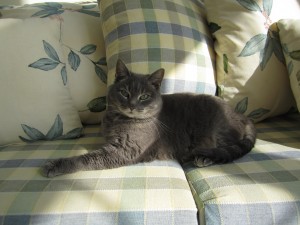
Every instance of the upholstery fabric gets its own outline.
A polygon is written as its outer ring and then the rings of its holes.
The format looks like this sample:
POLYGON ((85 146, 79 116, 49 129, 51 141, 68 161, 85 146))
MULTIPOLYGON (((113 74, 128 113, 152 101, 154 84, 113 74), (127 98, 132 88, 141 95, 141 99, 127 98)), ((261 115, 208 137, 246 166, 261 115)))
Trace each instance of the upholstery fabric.
POLYGON ((105 1, 100 1, 100 10, 103 24, 102 25, 106 48, 106 52, 108 67, 108 85, 113 83, 115 75, 115 66, 118 58, 122 59, 133 72, 145 74, 149 74, 160 68, 164 68, 166 72, 162 87, 162 93, 187 92, 204 93, 214 95, 216 90, 214 71, 214 55, 212 52, 212 40, 209 33, 205 19, 205 13, 202 4, 196 1, 186 0, 152 0, 148 1, 136 0, 107 0, 105 1))
POLYGON ((248 154, 240 159, 228 164, 220 165, 214 165, 203 168, 196 168, 190 165, 184 167, 200 212, 200 224, 213 225, 219 224, 228 225, 237 224, 250 225, 254 224, 261 225, 270 224, 279 225, 284 224, 297 225, 300 221, 300 188, 300 118, 299 114, 293 114, 268 119, 263 122, 257 123, 258 139, 254 149, 248 154))
POLYGON ((293 95, 289 83, 288 73, 285 65, 283 52, 280 43, 278 31, 276 24, 278 20, 286 18, 300 18, 299 0, 282 1, 280 0, 254 0, 250 1, 240 0, 205 0, 208 23, 215 41, 217 75, 218 95, 227 101, 238 111, 245 114, 256 122, 269 117, 285 113, 295 105, 293 95))
POLYGON ((3 18, 43 18, 47 17, 60 23, 60 28, 58 37, 63 47, 65 68, 62 74, 64 84, 68 87, 75 106, 79 113, 81 120, 84 124, 93 124, 100 123, 106 108, 107 76, 107 68, 106 63, 104 41, 101 27, 100 13, 97 3, 80 3, 47 2, 20 6, 0 10, 3 18))
POLYGON ((285 19, 287 20, 280 20, 278 23, 279 32, 281 43, 283 47, 283 50, 285 58, 286 66, 287 66, 290 80, 290 84, 295 98, 297 103, 298 111, 300 111, 300 59, 300 33, 299 26, 300 20, 291 20, 285 19))
POLYGON ((85 135, 79 139, 70 140, 14 145, 0 148, 0 224, 20 224, 24 225, 31 224, 63 225, 71 223, 81 225, 87 224, 94 225, 128 224, 133 225, 147 224, 152 225, 168 224, 173 225, 197 225, 197 209, 182 167, 175 161, 157 161, 109 170, 89 171, 84 171, 73 174, 56 177, 52 179, 42 177, 38 168, 48 159, 78 155, 98 148, 103 142, 100 125, 88 125, 84 131, 85 135))
POLYGON ((51 140, 59 138, 72 138, 81 136, 82 126, 77 111, 73 105, 68 89, 63 84, 63 80, 61 74, 65 67, 63 52, 59 40, 60 23, 46 18, 42 19, 30 18, 28 19, 1 19, 0 22, 0 88, 0 100, 1 104, 0 111, 0 145, 10 144, 15 142, 45 140, 51 140))

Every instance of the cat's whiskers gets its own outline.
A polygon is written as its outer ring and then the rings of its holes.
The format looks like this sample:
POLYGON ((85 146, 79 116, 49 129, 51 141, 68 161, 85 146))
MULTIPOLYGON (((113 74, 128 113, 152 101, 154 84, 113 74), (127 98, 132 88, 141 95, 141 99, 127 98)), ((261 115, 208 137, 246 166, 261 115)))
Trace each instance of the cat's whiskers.
POLYGON ((166 133, 173 133, 173 131, 165 124, 158 119, 154 117, 153 119, 156 121, 152 123, 154 123, 159 126, 162 130, 163 131, 166 133))
POLYGON ((155 129, 155 134, 156 132, 159 139, 161 138, 160 135, 159 129, 157 127, 156 123, 152 120, 150 120, 150 124, 151 123, 155 126, 148 125, 152 130, 155 129))
POLYGON ((171 132, 171 129, 166 125, 160 121, 155 117, 149 117, 149 118, 144 120, 150 124, 147 124, 148 128, 152 130, 152 131, 156 133, 159 139, 161 138, 161 131, 165 133, 165 134, 171 132))

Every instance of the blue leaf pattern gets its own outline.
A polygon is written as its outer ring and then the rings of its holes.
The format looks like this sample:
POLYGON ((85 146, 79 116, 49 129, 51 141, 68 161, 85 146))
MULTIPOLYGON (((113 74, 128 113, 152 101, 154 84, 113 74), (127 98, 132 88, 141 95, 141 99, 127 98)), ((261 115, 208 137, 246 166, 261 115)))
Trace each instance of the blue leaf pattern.
POLYGON ((68 61, 72 69, 75 71, 77 70, 79 66, 81 61, 79 56, 73 51, 72 52, 72 49, 68 55, 68 61))
POLYGON ((248 107, 248 97, 246 97, 240 101, 236 106, 235 111, 242 114, 246 112, 248 107))
POLYGON ((64 86, 65 85, 67 84, 67 77, 66 66, 63 66, 61 70, 61 75, 63 82, 64 86))
POLYGON ((263 0, 263 8, 265 12, 266 12, 268 16, 270 16, 273 4, 273 0, 263 0))
MULTIPOLYGON (((68 46, 63 43, 64 47, 69 49, 69 52, 67 62, 63 62, 63 57, 60 57, 58 53, 53 46, 47 40, 43 40, 43 47, 47 57, 42 57, 28 66, 32 68, 47 71, 56 69, 60 69, 60 75, 64 86, 66 86, 68 82, 67 66, 68 64, 73 71, 77 71, 81 64, 81 58, 84 57, 94 66, 95 75, 99 78, 99 80, 105 84, 107 83, 107 73, 104 67, 108 65, 105 56, 95 61, 89 57, 97 51, 97 44, 89 43, 78 49, 68 46)), ((56 19, 60 21, 60 32, 62 35, 62 23, 64 23, 64 18, 60 15, 71 9, 65 8, 62 4, 55 2, 50 2, 33 5, 39 10, 33 14, 32 17, 40 17, 42 18, 57 15, 56 19)), ((55 126, 53 123, 53 129, 46 135, 42 134, 38 137, 28 135, 29 139, 22 137, 19 138, 25 141, 34 141, 37 139, 54 139, 62 133, 63 131, 57 128, 63 128, 58 117, 56 120, 55 126)), ((97 9, 97 4, 87 4, 78 9, 72 9, 72 13, 82 13, 90 16, 99 17, 100 15, 97 9)), ((106 102, 105 97, 100 97, 93 100, 88 103, 88 110, 92 112, 102 112, 106 107, 106 102)), ((65 137, 78 136, 78 134, 75 129, 73 133, 65 134, 65 137)), ((26 129, 25 125, 23 129, 26 129)), ((27 131, 29 133, 28 128, 27 131)))
POLYGON ((62 136, 63 132, 63 123, 60 116, 58 114, 57 116, 54 123, 46 135, 46 139, 49 140, 53 140, 57 139, 57 138, 62 136))
POLYGON ((88 55, 94 53, 96 50, 97 46, 93 44, 89 44, 85 46, 80 49, 80 52, 85 55, 88 55))
POLYGON ((28 126, 24 124, 21 124, 23 130, 31 140, 36 141, 40 139, 44 139, 45 137, 45 135, 43 133, 36 129, 32 127, 28 126))
POLYGON ((59 56, 58 55, 54 48, 47 42, 44 39, 43 41, 44 49, 46 53, 49 57, 55 61, 60 62, 59 56))
POLYGON ((42 70, 47 71, 55 69, 58 65, 59 63, 48 58, 42 58, 33 63, 28 66, 30 67, 42 70))
POLYGON ((53 124, 45 136, 41 131, 37 129, 24 124, 20 124, 24 132, 29 138, 27 138, 20 136, 19 137, 22 141, 27 142, 32 142, 40 140, 49 140, 47 141, 62 139, 67 139, 80 137, 82 133, 83 129, 84 128, 76 128, 63 135, 63 122, 59 114, 58 114, 53 124))
MULTIPOLYGON (((39 17, 43 18, 48 17, 54 15, 58 15, 64 13, 65 10, 61 4, 56 2, 49 2, 45 3, 36 5, 36 7, 41 9, 43 9, 33 14, 32 17, 39 17)), ((85 5, 80 9, 74 10, 74 11, 88 15, 96 17, 100 17, 100 13, 96 11, 91 10, 91 9, 96 8, 97 4, 88 4, 90 5, 85 5)))
MULTIPOLYGON (((243 49, 239 55, 239 57, 246 57, 258 53, 260 54, 260 67, 262 71, 266 66, 273 53, 274 53, 280 62, 284 63, 284 57, 281 49, 279 37, 278 32, 276 31, 269 30, 267 34, 258 34, 253 37, 248 41, 243 49)), ((257 11, 261 13, 265 18, 266 22, 264 24, 266 29, 269 29, 270 25, 272 22, 269 16, 270 16, 272 9, 273 4, 273 0, 263 0, 263 8, 262 10, 255 0, 237 0, 238 3, 247 9, 251 11, 257 11)))
POLYGON ((251 38, 246 44, 239 56, 239 57, 243 57, 250 56, 256 53, 262 51, 260 50, 264 49, 267 38, 267 35, 265 34, 258 34, 251 38))
POLYGON ((259 6, 256 2, 255 0, 237 0, 237 2, 238 2, 244 7, 248 10, 253 11, 262 11, 259 6))

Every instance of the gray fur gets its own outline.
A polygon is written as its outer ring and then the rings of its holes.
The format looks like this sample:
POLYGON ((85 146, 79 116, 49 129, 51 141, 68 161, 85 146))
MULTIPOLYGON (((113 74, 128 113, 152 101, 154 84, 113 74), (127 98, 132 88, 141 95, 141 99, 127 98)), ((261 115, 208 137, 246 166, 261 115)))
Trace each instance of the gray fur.
POLYGON ((108 109, 103 121, 104 133, 106 137, 106 143, 99 149, 83 155, 70 158, 66 158, 49 161, 43 166, 42 171, 44 176, 50 177, 82 170, 92 170, 107 169, 156 160, 177 159, 181 164, 193 160, 197 166, 205 166, 214 163, 227 163, 241 157, 250 151, 254 147, 256 136, 256 131, 251 121, 243 115, 234 112, 231 107, 218 97, 206 95, 181 94, 161 95, 159 89, 164 73, 163 68, 150 75, 140 75, 130 72, 120 59, 116 67, 116 78, 108 93, 108 109))

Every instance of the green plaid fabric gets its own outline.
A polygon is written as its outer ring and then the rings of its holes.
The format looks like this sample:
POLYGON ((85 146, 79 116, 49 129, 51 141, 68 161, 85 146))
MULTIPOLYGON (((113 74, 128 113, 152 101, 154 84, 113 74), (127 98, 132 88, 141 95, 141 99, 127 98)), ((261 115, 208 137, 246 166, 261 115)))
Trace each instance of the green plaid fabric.
POLYGON ((13 145, 5 147, 0 147, 0 225, 23 225, 32 224, 63 225, 70 224, 74 225, 95 224, 108 225, 112 224, 133 225, 147 224, 151 225, 168 224, 180 225, 185 224, 192 225, 197 224, 197 209, 183 170, 177 162, 173 161, 155 162, 109 170, 97 171, 85 171, 50 179, 42 177, 39 172, 39 168, 47 159, 77 155, 96 149, 103 143, 100 126, 87 126, 85 130, 85 136, 79 139, 49 142, 38 142, 30 144, 13 145))
POLYGON ((256 124, 259 139, 256 144, 254 150, 247 155, 233 163, 222 165, 215 165, 204 168, 195 168, 189 165, 185 168, 187 177, 193 190, 195 199, 199 208, 201 224, 211 225, 224 224, 228 225, 239 224, 248 225, 252 224, 261 225, 265 225, 269 224, 278 225, 287 224, 292 225, 296 225, 300 224, 300 129, 300 114, 292 115, 273 118, 260 123, 256 124))
POLYGON ((115 67, 117 59, 120 58, 125 62, 132 71, 143 74, 151 73, 160 68, 165 68, 166 74, 162 86, 162 93, 187 92, 191 92, 211 94, 215 95, 216 89, 213 64, 215 60, 213 50, 213 42, 207 27, 204 10, 201 2, 190 0, 151 0, 147 1, 139 0, 106 0, 100 2, 100 10, 103 24, 102 25, 105 40, 108 68, 108 85, 113 83, 115 75, 115 67))

